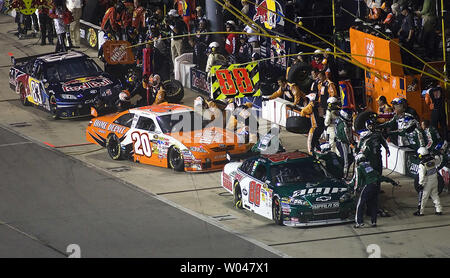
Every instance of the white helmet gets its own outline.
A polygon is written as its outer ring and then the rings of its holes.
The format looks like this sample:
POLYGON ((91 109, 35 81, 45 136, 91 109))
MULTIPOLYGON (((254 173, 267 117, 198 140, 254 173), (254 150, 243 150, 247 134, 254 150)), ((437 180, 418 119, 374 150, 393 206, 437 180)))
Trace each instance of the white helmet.
POLYGON ((128 102, 130 101, 129 96, 127 93, 123 92, 122 91, 119 95, 119 100, 124 102, 128 102))
POLYGON ((356 155, 355 160, 356 164, 360 164, 362 162, 366 161, 366 158, 364 154, 362 153, 360 153, 356 155))
POLYGON ((315 93, 311 93, 305 96, 311 101, 314 101, 316 98, 316 94, 315 93))
POLYGON ((335 97, 330 97, 327 99, 327 103, 337 103, 340 101, 335 97))
POLYGON ((313 52, 316 54, 322 54, 322 51, 319 49, 317 49, 313 52))
POLYGON ((169 9, 168 15, 173 17, 177 17, 178 15, 177 11, 175 9, 171 9, 170 11, 169 9))
POLYGON ((341 118, 342 118, 347 121, 351 121, 352 119, 352 111, 347 109, 342 109, 341 108, 340 113, 341 118))
POLYGON ((232 20, 228 20, 226 23, 226 25, 234 25, 232 26, 236 25, 234 21, 232 20))
POLYGON ((420 147, 417 151, 418 155, 419 153, 419 158, 422 158, 424 156, 429 154, 429 153, 428 149, 424 147, 420 147))
POLYGON ((322 143, 321 145, 320 143, 320 148, 321 152, 326 152, 331 150, 331 148, 329 143, 322 143))
POLYGON ((213 42, 209 44, 209 48, 216 48, 220 46, 218 42, 213 42))

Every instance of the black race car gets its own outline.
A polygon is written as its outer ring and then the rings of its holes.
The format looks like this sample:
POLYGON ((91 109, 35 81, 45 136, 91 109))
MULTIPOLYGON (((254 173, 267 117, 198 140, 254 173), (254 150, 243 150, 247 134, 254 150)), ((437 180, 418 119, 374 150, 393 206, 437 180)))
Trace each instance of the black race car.
POLYGON ((102 70, 90 57, 83 53, 75 51, 44 54, 17 59, 11 58, 13 65, 10 70, 9 78, 10 88, 20 95, 21 100, 24 105, 29 105, 33 104, 43 108, 51 113, 54 118, 71 118, 89 115, 93 106, 100 113, 110 112, 115 109, 121 89, 121 84, 118 80, 102 70))

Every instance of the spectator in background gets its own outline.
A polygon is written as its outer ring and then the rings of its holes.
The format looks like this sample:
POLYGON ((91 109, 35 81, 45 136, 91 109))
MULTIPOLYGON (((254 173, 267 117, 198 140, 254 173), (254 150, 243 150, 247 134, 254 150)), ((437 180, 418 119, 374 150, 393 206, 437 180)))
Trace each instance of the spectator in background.
POLYGON ((178 15, 182 16, 182 20, 185 22, 187 32, 190 33, 191 31, 191 26, 190 22, 195 19, 195 13, 196 5, 195 0, 174 0, 174 8, 178 11, 178 15))
POLYGON ((320 71, 324 70, 324 65, 322 64, 323 58, 323 56, 321 50, 318 49, 314 51, 314 53, 313 58, 311 62, 311 67, 320 71))
POLYGON ((252 46, 248 41, 247 35, 243 34, 240 34, 239 37, 239 49, 237 55, 237 62, 240 63, 245 63, 250 62, 253 51, 253 47, 252 46))
MULTIPOLYGON (((401 26, 400 30, 398 32, 399 40, 402 46, 409 50, 413 50, 413 46, 415 35, 414 25, 414 21, 413 16, 408 7, 405 5, 400 8, 401 12, 404 17, 401 26)), ((404 64, 411 65, 411 55, 402 50, 402 60, 404 64)), ((409 72, 409 70, 405 68, 406 71, 409 72)))
POLYGON ((170 10, 168 14, 169 18, 168 22, 171 32, 172 39, 171 40, 171 52, 173 64, 175 64, 175 58, 176 58, 182 54, 182 50, 183 38, 174 38, 172 37, 182 35, 186 33, 186 25, 175 10, 170 10))
POLYGON ((385 96, 382 95, 377 98, 378 110, 378 121, 382 123, 386 122, 388 119, 392 117, 394 113, 394 109, 387 103, 387 100, 385 96))
POLYGON ((82 8, 84 4, 84 0, 66 0, 66 4, 67 8, 72 14, 73 17, 73 21, 70 25, 70 37, 73 38, 73 47, 79 48, 80 44, 80 21, 82 14, 82 8))
POLYGON ((426 54, 429 58, 433 58, 437 49, 436 44, 437 40, 435 31, 437 22, 436 11, 436 0, 425 0, 421 11, 416 11, 416 15, 422 18, 422 25, 421 44, 424 46, 426 54))
POLYGON ((327 77, 330 80, 336 85, 338 84, 338 78, 339 76, 337 66, 333 55, 328 52, 332 52, 333 51, 329 48, 326 49, 327 52, 323 54, 324 56, 322 63, 324 65, 324 69, 327 77))
POLYGON ((203 19, 200 19, 198 27, 193 38, 194 42, 194 47, 193 63, 197 65, 198 68, 203 69, 206 67, 207 59, 207 52, 209 44, 210 44, 211 36, 202 34, 208 32, 207 25, 207 21, 203 19))
POLYGON ((68 11, 63 0, 55 0, 54 2, 54 6, 50 11, 49 15, 53 18, 55 29, 57 36, 57 42, 55 50, 55 52, 66 52, 68 49, 66 45, 66 34, 68 30, 68 24, 67 26, 64 20, 64 14, 68 11))
POLYGON ((252 46, 254 48, 258 48, 259 46, 259 36, 252 35, 250 34, 257 32, 254 30, 258 30, 255 24, 252 24, 252 26, 246 25, 243 31, 248 33, 249 35, 248 41, 252 46))
MULTIPOLYGON (((237 35, 232 33, 227 35, 225 43, 225 48, 226 52, 230 55, 236 56, 238 49, 238 44, 237 35)), ((234 21, 230 20, 228 21, 227 21, 225 25, 226 29, 226 32, 232 32, 236 31, 236 26, 234 21)))
POLYGON ((445 105, 446 101, 444 92, 440 86, 438 85, 437 81, 434 80, 431 85, 432 86, 427 92, 425 96, 425 102, 429 107, 431 111, 431 126, 432 126, 439 130, 439 125, 440 125, 442 137, 445 140, 447 140, 447 125, 446 120, 445 105))
POLYGON ((207 23, 208 23, 208 20, 206 16, 203 12, 203 8, 201 6, 197 6, 195 12, 196 16, 195 17, 193 26, 194 28, 194 32, 196 32, 199 28, 200 22, 203 21, 207 23))
POLYGON ((53 26, 53 22, 52 18, 49 17, 49 8, 47 7, 41 6, 38 11, 39 15, 39 20, 41 32, 41 45, 45 45, 46 43, 46 39, 48 39, 49 44, 53 45, 54 32, 53 31, 54 27, 53 26))

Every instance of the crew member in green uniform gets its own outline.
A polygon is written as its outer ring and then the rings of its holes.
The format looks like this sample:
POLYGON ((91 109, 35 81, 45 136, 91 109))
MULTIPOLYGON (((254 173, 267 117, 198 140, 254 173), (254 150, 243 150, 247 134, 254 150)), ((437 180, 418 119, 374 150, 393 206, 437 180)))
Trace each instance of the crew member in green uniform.
POLYGON ((352 111, 348 109, 342 109, 339 114, 339 116, 336 120, 336 140, 338 149, 340 153, 341 158, 343 158, 344 162, 344 174, 346 177, 350 166, 351 147, 354 147, 356 144, 353 138, 352 127, 352 111))
POLYGON ((355 222, 355 228, 360 228, 364 226, 363 217, 363 211, 366 204, 371 216, 371 226, 376 228, 377 222, 378 203, 379 185, 380 182, 388 182, 397 187, 398 183, 391 179, 383 176, 371 167, 364 154, 359 153, 355 158, 357 166, 353 178, 349 184, 353 184, 355 193, 360 191, 360 193, 356 209, 355 222))

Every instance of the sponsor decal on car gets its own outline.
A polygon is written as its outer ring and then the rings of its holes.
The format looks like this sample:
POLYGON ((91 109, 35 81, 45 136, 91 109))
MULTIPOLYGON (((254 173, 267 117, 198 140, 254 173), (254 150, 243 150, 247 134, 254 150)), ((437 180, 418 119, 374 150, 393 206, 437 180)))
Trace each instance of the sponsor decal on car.
POLYGON ((333 198, 330 196, 321 196, 315 199, 317 202, 325 202, 330 200, 333 198))
MULTIPOLYGON (((93 88, 97 88, 107 86, 113 84, 113 82, 109 79, 102 76, 98 76, 100 77, 94 77, 80 78, 69 81, 62 84, 62 90, 65 92, 71 92, 83 90, 93 88)), ((92 94, 94 90, 91 90, 92 94)))

